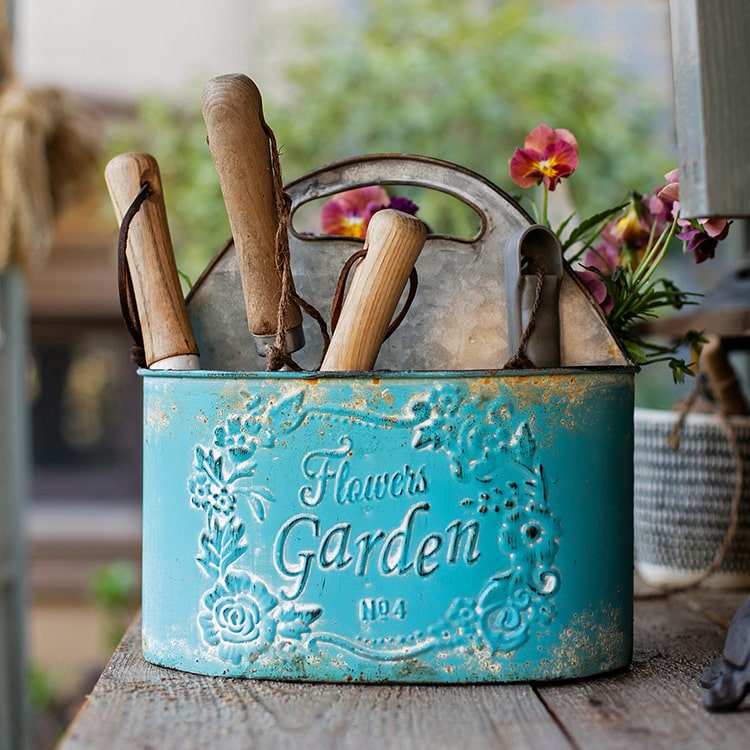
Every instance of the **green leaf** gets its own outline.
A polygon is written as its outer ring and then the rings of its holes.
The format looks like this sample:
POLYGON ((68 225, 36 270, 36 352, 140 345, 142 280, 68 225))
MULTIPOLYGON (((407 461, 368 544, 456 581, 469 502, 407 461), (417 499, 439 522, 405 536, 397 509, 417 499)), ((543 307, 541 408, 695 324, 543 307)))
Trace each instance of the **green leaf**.
POLYGON ((671 358, 669 361, 669 366, 672 372, 673 379, 676 384, 683 384, 686 375, 693 377, 695 373, 684 360, 676 358, 671 358))
POLYGON ((572 212, 569 216, 564 219, 558 227, 555 233, 558 237, 562 237, 565 230, 573 218, 575 217, 576 213, 572 212))
POLYGON ((582 238, 588 233, 592 233, 598 235, 603 225, 628 205, 626 201, 617 205, 595 214, 581 222, 577 227, 573 229, 568 237, 563 244, 563 249, 566 250, 582 238))
POLYGON ((648 358, 643 348, 640 343, 626 338, 623 343, 630 358, 635 364, 642 365, 648 363, 648 358))

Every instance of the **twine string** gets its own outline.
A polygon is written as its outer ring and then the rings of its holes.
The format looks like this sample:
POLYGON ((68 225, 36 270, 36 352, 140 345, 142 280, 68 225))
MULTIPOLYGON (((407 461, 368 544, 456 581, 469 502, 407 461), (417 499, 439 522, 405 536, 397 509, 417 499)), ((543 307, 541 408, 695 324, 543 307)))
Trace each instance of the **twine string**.
POLYGON ((527 258, 526 263, 526 269, 530 270, 535 276, 537 282, 534 299, 530 313, 528 322, 519 341, 516 351, 501 369, 506 370, 512 370, 535 369, 535 365, 524 351, 535 329, 537 316, 542 300, 542 292, 545 274, 545 270, 543 266, 527 258))
POLYGON ((0 197, 0 270, 12 265, 26 271, 42 268, 53 246, 55 223, 64 208, 91 194, 91 179, 100 161, 103 129, 100 118, 91 105, 55 87, 27 88, 18 77, 14 66, 11 28, 5 1, 0 0, 0 197))
POLYGON ((266 355, 267 370, 274 371, 286 366, 295 371, 303 370, 285 350, 286 326, 286 315, 292 302, 297 303, 301 309, 317 322, 323 339, 323 358, 330 342, 330 337, 325 319, 313 305, 301 297, 296 291, 291 270, 291 259, 288 234, 289 230, 292 202, 289 195, 284 190, 278 147, 274 132, 264 120, 263 127, 270 141, 275 204, 278 217, 278 224, 275 236, 275 254, 276 268, 281 280, 281 292, 277 311, 276 334, 273 346, 269 347, 266 355))

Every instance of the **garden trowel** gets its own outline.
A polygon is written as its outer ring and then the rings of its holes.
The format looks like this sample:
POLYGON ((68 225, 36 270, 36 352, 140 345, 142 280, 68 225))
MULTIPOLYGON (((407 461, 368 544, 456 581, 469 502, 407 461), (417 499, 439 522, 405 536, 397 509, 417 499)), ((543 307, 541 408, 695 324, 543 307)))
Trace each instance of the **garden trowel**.
POLYGON ((168 226, 159 168, 154 156, 143 153, 124 153, 113 158, 105 167, 105 178, 118 222, 120 224, 141 190, 148 186, 149 192, 129 224, 125 259, 132 284, 146 364, 150 369, 177 370, 200 369, 199 352, 190 323, 179 279, 168 226))
POLYGON ((385 209, 374 214, 368 226, 364 249, 366 254, 356 272, 346 297, 320 371, 352 370, 372 370, 397 305, 426 237, 426 225, 416 217, 390 209, 385 209))
MULTIPOLYGON (((244 303, 244 316, 236 313, 232 326, 224 332, 233 339, 241 335, 239 322, 245 316, 258 354, 263 356, 276 340, 280 299, 282 294, 282 277, 277 263, 276 236, 279 225, 279 215, 269 130, 263 117, 261 96, 255 84, 244 74, 218 76, 209 82, 203 92, 202 110, 207 130, 207 138, 218 176, 231 228, 244 303)), ((284 316, 284 349, 288 354, 304 346, 301 312, 295 301, 289 299, 284 316)), ((231 349, 240 353, 246 350, 245 342, 231 349)), ((252 370, 246 358, 242 368, 252 370)), ((221 297, 213 301, 218 306, 224 303, 221 297)))

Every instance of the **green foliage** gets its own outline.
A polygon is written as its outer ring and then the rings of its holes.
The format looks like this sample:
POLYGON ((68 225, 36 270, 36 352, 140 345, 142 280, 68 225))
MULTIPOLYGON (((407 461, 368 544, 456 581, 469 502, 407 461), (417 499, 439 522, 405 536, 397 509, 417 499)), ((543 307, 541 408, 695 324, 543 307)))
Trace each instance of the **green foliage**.
POLYGON ((189 287, 196 280, 208 261, 231 234, 218 180, 206 142, 205 127, 200 110, 200 91, 197 90, 189 107, 182 109, 160 99, 148 98, 138 103, 135 121, 117 129, 108 149, 110 157, 126 151, 146 151, 154 155, 159 164, 172 241, 180 270, 186 276, 184 286, 189 287))
POLYGON ((492 3, 458 3, 453 0, 417 0, 407 3, 390 0, 370 0, 362 18, 326 18, 308 29, 305 45, 316 50, 316 55, 290 59, 286 73, 292 87, 282 102, 270 101, 267 108, 282 148, 286 173, 292 175, 336 159, 369 152, 390 151, 418 153, 450 160, 479 172, 502 187, 511 188, 507 161, 531 129, 541 122, 572 130, 582 146, 578 180, 571 188, 576 205, 585 213, 620 200, 628 186, 642 184, 647 190, 660 181, 669 163, 664 160, 665 143, 660 143, 659 102, 650 101, 643 82, 626 79, 613 63, 555 27, 545 3, 523 0, 492 3))
POLYGON ((107 649, 111 650, 117 645, 125 629, 132 610, 137 601, 138 591, 136 571, 131 563, 124 561, 115 561, 97 567, 92 576, 90 590, 93 601, 102 608, 106 621, 106 628, 105 639, 107 649))
POLYGON ((30 704, 34 711, 50 711, 55 705, 57 700, 58 688, 48 671, 36 664, 31 664, 28 668, 28 677, 27 682, 30 704))
MULTIPOLYGON (((531 129, 541 122, 571 130, 582 145, 577 179, 570 189, 578 212, 587 215, 622 200, 625 189, 634 186, 649 191, 673 165, 667 154, 671 146, 664 139, 667 106, 653 99, 645 82, 624 76, 611 59, 591 50, 580 38, 562 35, 548 3, 532 0, 463 3, 452 0, 371 0, 337 17, 323 14, 285 17, 281 26, 257 31, 258 44, 265 38, 269 59, 278 59, 278 48, 288 50, 277 79, 285 81, 262 90, 266 119, 277 134, 285 180, 339 158, 378 152, 417 153, 451 161, 474 170, 511 192, 507 161, 531 129)), ((149 134, 127 147, 151 151, 160 162, 166 185, 165 194, 179 266, 194 278, 230 233, 207 146, 198 93, 194 93, 184 112, 175 112, 156 102, 145 102, 138 115, 149 134)), ((420 214, 435 230, 467 235, 465 212, 457 206, 431 211, 430 201, 419 197, 420 214)))
POLYGON ((627 201, 602 211, 582 221, 565 236, 568 225, 573 217, 569 216, 555 232, 561 238, 563 251, 567 251, 573 248, 573 252, 565 255, 571 262, 580 258, 586 250, 596 242, 607 223, 628 205, 627 201))
POLYGON ((117 561, 101 566, 95 570, 92 578, 91 589, 92 595, 96 603, 107 609, 116 609, 127 606, 132 603, 136 589, 136 575, 132 565, 123 561, 117 561))

